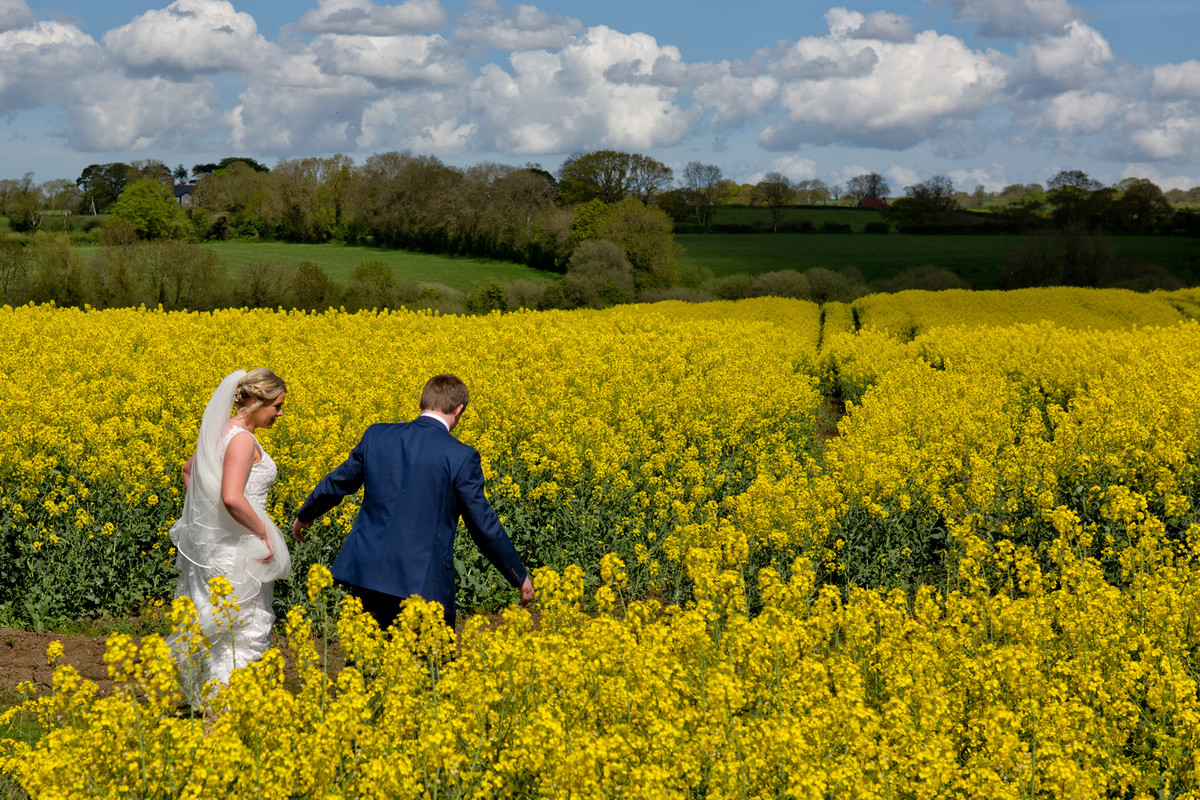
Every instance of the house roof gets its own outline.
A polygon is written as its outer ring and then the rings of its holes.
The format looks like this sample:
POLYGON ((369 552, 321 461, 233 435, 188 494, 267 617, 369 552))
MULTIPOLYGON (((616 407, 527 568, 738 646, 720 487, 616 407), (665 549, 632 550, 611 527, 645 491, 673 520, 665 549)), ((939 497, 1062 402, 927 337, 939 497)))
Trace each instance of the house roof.
POLYGON ((192 194, 195 188, 195 184, 177 184, 173 186, 174 197, 177 199, 183 196, 192 194))

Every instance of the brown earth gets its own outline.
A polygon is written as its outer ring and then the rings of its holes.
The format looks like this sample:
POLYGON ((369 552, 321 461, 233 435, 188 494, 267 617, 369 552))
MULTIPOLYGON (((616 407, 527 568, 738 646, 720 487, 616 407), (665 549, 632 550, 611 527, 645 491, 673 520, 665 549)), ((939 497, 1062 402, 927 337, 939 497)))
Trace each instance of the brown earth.
POLYGON ((24 681, 32 681, 40 690, 50 687, 53 668, 47 664, 46 649, 53 641, 61 641, 66 653, 59 663, 69 663, 77 669, 83 678, 96 682, 104 692, 111 687, 103 657, 106 638, 102 636, 66 635, 44 632, 33 632, 0 628, 0 708, 15 698, 17 686, 24 681))
MULTIPOLYGON (((64 648, 64 655, 58 660, 58 664, 70 664, 78 671, 81 677, 96 683, 102 695, 108 693, 112 686, 103 657, 107 636, 120 631, 98 631, 81 634, 67 634, 48 632, 35 632, 13 629, 0 629, 0 712, 19 701, 18 684, 30 680, 39 692, 48 691, 51 687, 54 667, 47 664, 46 651, 51 642, 60 641, 64 648)), ((327 669, 333 676, 343 662, 340 649, 335 641, 331 641, 329 647, 327 669)), ((277 631, 272 636, 272 645, 285 654, 285 676, 291 677, 291 660, 287 654, 286 639, 277 631)), ((120 627, 148 633, 154 628, 143 621, 120 627)), ((489 614, 489 628, 498 625, 500 620, 499 614, 489 614)), ((535 628, 540 624, 540 612, 534 609, 533 616, 535 628)), ((460 617, 455 630, 461 635, 464 620, 460 617)), ((130 633, 135 642, 140 640, 140 633, 130 633)))

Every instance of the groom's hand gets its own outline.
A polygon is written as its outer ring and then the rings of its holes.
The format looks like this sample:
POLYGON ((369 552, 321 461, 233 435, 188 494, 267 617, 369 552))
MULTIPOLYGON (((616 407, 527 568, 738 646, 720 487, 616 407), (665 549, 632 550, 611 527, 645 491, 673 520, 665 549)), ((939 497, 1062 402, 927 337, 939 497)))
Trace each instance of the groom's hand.
POLYGON ((293 536, 300 542, 305 542, 305 537, 302 533, 302 531, 312 526, 312 522, 303 522, 297 518, 293 520, 292 529, 293 536))
POLYGON ((528 575, 520 588, 520 606, 525 607, 529 605, 534 599, 534 589, 530 578, 528 575))

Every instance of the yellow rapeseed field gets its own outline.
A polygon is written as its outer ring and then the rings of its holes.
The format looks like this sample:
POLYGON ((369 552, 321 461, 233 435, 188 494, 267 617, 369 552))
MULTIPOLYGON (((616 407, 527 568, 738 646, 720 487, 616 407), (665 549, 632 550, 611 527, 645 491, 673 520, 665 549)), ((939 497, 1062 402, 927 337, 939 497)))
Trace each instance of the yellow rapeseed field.
MULTIPOLYGON (((0 426, 1 534, 6 561, 0 613, 23 619, 87 614, 169 599, 171 552, 165 533, 179 507, 178 467, 188 455, 207 393, 233 368, 270 365, 290 383, 284 420, 262 440, 281 467, 271 511, 283 523, 319 477, 338 463, 371 421, 412 418, 421 384, 433 372, 457 372, 473 391, 460 436, 482 451, 489 493, 534 572, 538 607, 470 618, 456 641, 435 607, 412 602, 395 628, 382 633, 351 599, 338 603, 325 568, 355 513, 349 501, 297 552, 297 571, 280 604, 294 675, 276 650, 212 693, 207 716, 184 711, 161 637, 110 637, 106 659, 117 688, 107 697, 63 663, 51 687, 0 718, 36 714, 47 730, 37 741, 0 743, 0 769, 35 798, 80 797, 1199 797, 1200 497, 1200 329, 1191 292, 1151 294, 1059 289, 1008 293, 907 293, 825 306, 782 300, 621 307, 603 312, 528 313, 462 318, 406 313, 78 311, 39 307, 0 310, 3 422, 0 426), (320 634, 332 618, 347 663, 326 664, 320 634)), ((513 599, 466 548, 458 577, 469 608, 496 608, 513 599)), ((187 600, 171 606, 174 627, 199 638, 187 600)))

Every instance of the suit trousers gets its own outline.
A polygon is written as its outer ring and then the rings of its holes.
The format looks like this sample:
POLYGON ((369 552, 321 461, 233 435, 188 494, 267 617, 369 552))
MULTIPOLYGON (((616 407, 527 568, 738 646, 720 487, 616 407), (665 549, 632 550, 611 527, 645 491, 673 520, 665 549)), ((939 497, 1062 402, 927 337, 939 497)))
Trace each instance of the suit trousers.
POLYGON ((404 598, 369 589, 345 582, 340 582, 349 593, 361 601, 364 611, 369 614, 375 619, 382 631, 391 626, 399 612, 400 606, 404 598))

